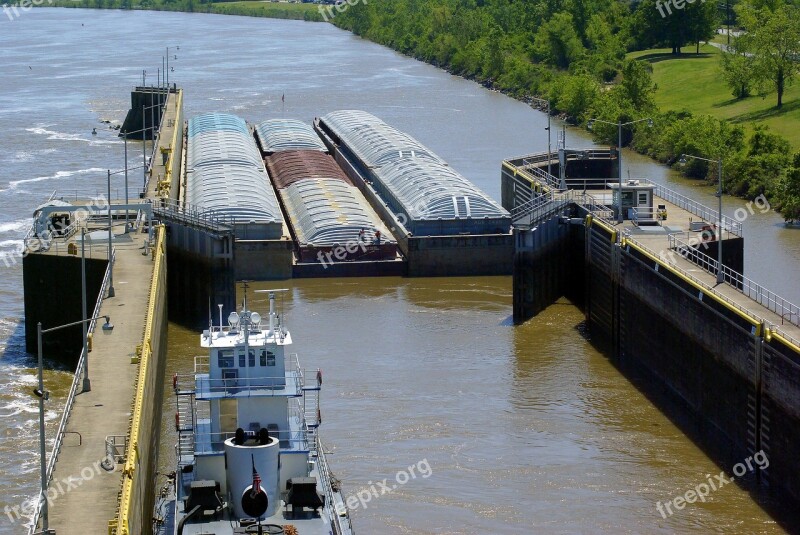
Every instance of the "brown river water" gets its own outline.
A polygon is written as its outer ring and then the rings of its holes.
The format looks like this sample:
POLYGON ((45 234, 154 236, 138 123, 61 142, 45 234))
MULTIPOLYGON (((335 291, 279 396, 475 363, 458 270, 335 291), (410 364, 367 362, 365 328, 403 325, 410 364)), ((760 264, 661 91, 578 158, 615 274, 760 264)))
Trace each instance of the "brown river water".
MULTIPOLYGON (((592 345, 584 329, 582 312, 564 300, 518 328, 511 325, 511 277, 432 279, 342 279, 287 281, 252 288, 290 287, 286 319, 304 368, 324 370, 321 434, 346 493, 355 495, 384 480, 397 487, 353 510, 355 531, 363 534, 590 533, 783 533, 766 500, 732 483, 711 493, 705 502, 662 516, 655 507, 705 483, 710 475, 733 470, 715 463, 592 345)), ((171 78, 186 89, 186 116, 209 111, 233 112, 250 121, 286 116, 308 120, 336 109, 364 108, 419 139, 492 196, 499 199, 500 160, 547 148, 546 117, 518 102, 323 24, 193 14, 39 9, 0 22, 0 88, 0 248, 11 248, 24 236, 32 210, 55 190, 93 192, 105 188, 105 169, 121 167, 123 144, 99 120, 122 121, 129 102, 128 89, 141 82, 142 68, 154 80, 165 46, 180 45, 171 78)), ((29 393, 35 377, 35 360, 24 352, 21 265, 0 266, 0 509, 15 505, 34 493, 38 475, 36 403, 29 393)), ((793 301, 800 301, 796 270, 800 257, 800 231, 784 228, 781 217, 770 211, 746 219, 746 274, 793 301)), ((643 157, 627 153, 624 167, 713 205, 712 192, 643 157)), ((198 333, 170 324, 168 373, 189 371, 198 349, 198 333)), ((72 376, 68 370, 48 360, 47 384, 53 392, 46 417, 52 435, 72 376)), ((161 472, 172 471, 174 398, 165 398, 161 472)), ((587 133, 567 130, 570 146, 591 145, 587 133)), ((1 514, 0 533, 22 533, 21 525, 1 514)), ((747 201, 726 198, 727 214, 747 201)), ((257 310, 267 306, 250 298, 257 310)))

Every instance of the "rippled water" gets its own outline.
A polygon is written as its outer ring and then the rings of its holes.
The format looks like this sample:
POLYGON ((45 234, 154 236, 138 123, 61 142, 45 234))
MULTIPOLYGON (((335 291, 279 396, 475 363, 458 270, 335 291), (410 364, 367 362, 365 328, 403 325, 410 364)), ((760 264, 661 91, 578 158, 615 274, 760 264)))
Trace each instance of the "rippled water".
MULTIPOLYGON (((304 366, 324 369, 323 431, 333 467, 352 493, 425 459, 433 475, 413 480, 354 512, 358 533, 688 532, 694 530, 772 533, 781 530, 744 490, 730 485, 714 495, 714 502, 693 506, 664 521, 655 510, 655 501, 671 499, 721 470, 666 418, 585 339, 580 311, 563 301, 522 327, 511 327, 511 278, 397 279, 292 281, 289 319, 304 366)), ((123 144, 101 119, 119 124, 127 111, 130 87, 141 82, 142 68, 153 81, 165 46, 181 45, 171 78, 185 88, 187 116, 209 111, 232 111, 251 121, 284 116, 308 120, 335 109, 364 108, 418 138, 497 199, 501 159, 546 148, 546 118, 517 102, 323 24, 190 14, 37 9, 13 21, 0 20, 0 123, 0 251, 14 247, 26 232, 33 209, 55 190, 95 194, 106 189, 105 169, 122 166, 123 144)), ((35 381, 34 359, 24 353, 21 265, 0 266, 0 504, 0 510, 32 494, 37 482, 36 402, 29 392, 35 381)), ((800 233, 783 227, 780 217, 772 213, 751 216, 745 223, 748 274, 795 301, 800 300, 793 270, 800 260, 800 233)), ((675 178, 670 171, 636 155, 625 154, 631 174, 671 182, 675 188, 713 205, 712 191, 675 178)), ((171 324, 169 372, 188 369, 197 350, 195 333, 171 324)), ((50 361, 46 379, 53 394, 46 413, 51 433, 72 376, 50 361)), ((171 398, 165 407, 163 471, 170 469, 171 398)), ((567 131, 572 146, 590 143, 583 132, 567 131)), ((20 531, 4 515, 0 515, 0 534, 20 531)), ((728 213, 745 202, 726 198, 728 213)), ((141 156, 141 145, 130 144, 132 160, 141 156)))

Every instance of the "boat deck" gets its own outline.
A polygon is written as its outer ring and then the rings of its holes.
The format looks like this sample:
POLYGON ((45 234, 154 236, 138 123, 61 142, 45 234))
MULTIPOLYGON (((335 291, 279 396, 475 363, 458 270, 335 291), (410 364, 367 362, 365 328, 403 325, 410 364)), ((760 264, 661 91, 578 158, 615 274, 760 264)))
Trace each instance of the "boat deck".
MULTIPOLYGON (((331 506, 327 504, 316 512, 307 508, 294 514, 291 506, 287 506, 282 495, 281 504, 274 515, 262 520, 263 534, 285 534, 284 527, 293 526, 296 530, 297 535, 330 535, 337 532, 333 526, 337 519, 332 516, 337 510, 345 511, 341 496, 337 493, 337 501, 331 506)), ((187 522, 183 529, 183 535, 202 535, 231 533, 235 534, 258 533, 256 526, 242 527, 226 511, 215 518, 208 518, 187 522)), ((184 495, 183 491, 179 489, 179 498, 166 505, 174 507, 164 523, 158 533, 167 535, 175 533, 175 517, 180 518, 185 514, 183 501, 184 495)), ((321 479, 315 465, 309 476, 317 478, 317 489, 320 493, 325 494, 321 479)), ((183 480, 178 482, 179 486, 188 485, 192 482, 192 473, 179 475, 183 480)))

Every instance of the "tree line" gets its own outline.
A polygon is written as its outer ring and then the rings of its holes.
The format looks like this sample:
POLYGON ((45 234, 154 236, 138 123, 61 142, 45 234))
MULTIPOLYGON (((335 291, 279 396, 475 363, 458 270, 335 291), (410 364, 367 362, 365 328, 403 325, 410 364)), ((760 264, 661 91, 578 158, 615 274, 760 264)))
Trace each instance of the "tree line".
MULTIPOLYGON (((746 30, 723 56, 720 72, 732 88, 744 96, 755 90, 764 93, 771 87, 778 92, 779 105, 786 86, 792 82, 800 55, 800 27, 796 6, 777 0, 743 0, 729 8, 712 1, 660 0, 423 0, 374 0, 354 5, 333 19, 334 24, 361 36, 522 99, 534 96, 550 100, 552 110, 576 124, 586 124, 590 118, 625 122, 652 116, 654 127, 641 123, 625 130, 622 143, 672 166, 685 153, 724 159, 724 187, 729 193, 752 198, 765 193, 789 222, 800 219, 800 153, 792 156, 789 141, 763 127, 756 127, 748 137, 743 128, 709 116, 680 112, 661 112, 656 108, 650 63, 626 59, 627 52, 666 47, 675 57, 686 53, 683 49, 694 44, 692 52, 699 52, 700 43, 713 37, 719 24, 729 15, 746 30)), ((684 169, 688 176, 716 181, 716 168, 697 160, 684 169)), ((597 123, 593 132, 599 141, 616 145, 617 128, 597 123)))

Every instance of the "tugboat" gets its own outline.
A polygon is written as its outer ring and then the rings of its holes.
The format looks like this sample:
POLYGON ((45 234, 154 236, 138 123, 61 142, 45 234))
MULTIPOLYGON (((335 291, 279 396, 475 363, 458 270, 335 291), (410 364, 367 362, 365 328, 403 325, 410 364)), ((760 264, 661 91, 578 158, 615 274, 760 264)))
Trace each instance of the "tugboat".
POLYGON ((323 377, 319 370, 309 378, 301 368, 296 354, 289 352, 293 340, 275 309, 275 294, 288 290, 265 290, 256 293, 269 293, 269 316, 265 326, 259 313, 247 310, 246 297, 241 312, 232 312, 223 326, 221 304, 219 325, 214 327, 212 319, 200 338, 200 345, 209 353, 195 359, 194 373, 186 376, 173 375, 173 385, 177 400, 176 425, 178 433, 177 469, 162 490, 156 512, 154 531, 166 535, 233 534, 308 535, 352 535, 350 516, 338 481, 330 472, 318 434, 320 422, 319 397, 323 377))

